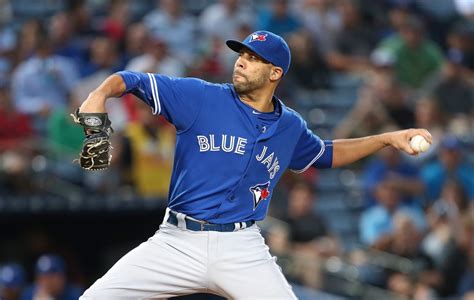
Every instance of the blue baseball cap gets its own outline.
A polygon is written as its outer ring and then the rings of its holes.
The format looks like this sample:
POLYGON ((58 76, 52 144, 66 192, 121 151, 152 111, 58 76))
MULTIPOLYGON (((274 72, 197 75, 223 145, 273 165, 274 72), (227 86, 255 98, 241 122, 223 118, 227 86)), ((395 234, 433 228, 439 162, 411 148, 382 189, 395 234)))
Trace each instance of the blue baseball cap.
POLYGON ((63 273, 65 273, 65 265, 64 260, 60 257, 56 255, 49 254, 47 255, 40 256, 36 263, 36 267, 35 269, 37 274, 63 273))
POLYGON ((285 40, 280 36, 268 31, 257 31, 249 35, 243 42, 235 40, 227 40, 226 45, 235 52, 240 52, 244 47, 254 52, 265 60, 271 63, 275 66, 283 68, 284 75, 288 72, 291 61, 291 55, 290 50, 285 40))
POLYGON ((21 287, 25 282, 25 273, 23 267, 16 263, 10 263, 3 265, 0 269, 0 287, 12 288, 21 287))

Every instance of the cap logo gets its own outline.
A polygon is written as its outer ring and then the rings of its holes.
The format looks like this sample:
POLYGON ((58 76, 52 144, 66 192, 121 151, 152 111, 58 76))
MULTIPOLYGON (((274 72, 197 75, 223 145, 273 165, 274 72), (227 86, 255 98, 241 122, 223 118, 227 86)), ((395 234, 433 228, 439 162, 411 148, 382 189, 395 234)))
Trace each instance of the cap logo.
POLYGON ((252 34, 249 42, 260 41, 260 42, 265 41, 266 41, 267 34, 259 34, 253 33, 255 34, 252 34))

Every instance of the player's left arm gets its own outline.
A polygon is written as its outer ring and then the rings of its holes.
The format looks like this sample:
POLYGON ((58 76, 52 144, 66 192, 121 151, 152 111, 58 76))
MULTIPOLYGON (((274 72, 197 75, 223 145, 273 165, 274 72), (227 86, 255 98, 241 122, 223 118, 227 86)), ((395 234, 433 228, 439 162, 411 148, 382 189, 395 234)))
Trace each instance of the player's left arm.
POLYGON ((431 134, 425 129, 407 129, 396 131, 376 135, 358 138, 344 139, 339 139, 333 140, 332 155, 332 168, 335 168, 347 165, 372 154, 387 146, 392 146, 411 155, 419 154, 410 147, 410 139, 416 135, 422 135, 431 145, 432 141, 431 134))

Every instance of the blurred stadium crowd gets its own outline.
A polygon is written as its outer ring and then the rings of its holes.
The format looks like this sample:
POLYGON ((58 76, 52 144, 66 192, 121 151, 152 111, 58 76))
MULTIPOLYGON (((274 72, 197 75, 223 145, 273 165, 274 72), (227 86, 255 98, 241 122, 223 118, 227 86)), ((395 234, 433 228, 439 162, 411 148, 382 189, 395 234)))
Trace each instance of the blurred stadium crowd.
MULTIPOLYGON (((229 82, 235 56, 223 43, 228 38, 242 39, 255 29, 269 30, 284 36, 292 49, 292 65, 277 94, 288 105, 301 113, 315 133, 326 139, 364 136, 402 128, 425 127, 433 134, 434 143, 428 152, 411 158, 389 148, 346 169, 309 171, 302 175, 287 174, 273 196, 270 217, 261 225, 271 250, 302 298, 311 298, 311 291, 324 291, 327 298, 380 299, 474 299, 474 0, 278 0, 270 1, 248 0, 144 0, 136 1, 114 0, 0 0, 0 214, 16 210, 81 209, 85 197, 96 200, 111 199, 165 203, 172 166, 175 134, 172 126, 151 114, 150 108, 128 95, 107 104, 114 129, 112 167, 104 172, 85 172, 72 162, 78 155, 83 139, 82 129, 74 124, 69 116, 101 81, 114 72, 124 69, 170 75, 199 77, 214 82, 229 82)), ((35 288, 28 287, 24 261, 14 261, 0 251, 0 299, 32 299, 34 292, 45 290, 72 300, 78 288, 68 287, 63 294, 65 263, 61 257, 49 255, 38 258, 35 269, 35 288)), ((86 285, 96 279, 88 277, 86 285)), ((9 244, 0 237, 0 244, 9 244)))

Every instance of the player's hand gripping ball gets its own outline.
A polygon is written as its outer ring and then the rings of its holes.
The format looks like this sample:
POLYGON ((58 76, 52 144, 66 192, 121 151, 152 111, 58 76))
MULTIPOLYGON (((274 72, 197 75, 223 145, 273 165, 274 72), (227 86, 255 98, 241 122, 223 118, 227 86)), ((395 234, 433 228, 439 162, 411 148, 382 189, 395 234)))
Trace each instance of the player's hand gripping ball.
POLYGON ((79 113, 79 109, 71 115, 74 120, 74 122, 82 126, 84 130, 85 136, 82 149, 78 160, 81 167, 87 170, 100 170, 108 168, 112 157, 111 152, 111 148, 110 137, 113 132, 111 125, 111 121, 109 119, 107 113, 79 113))
POLYGON ((418 153, 425 152, 429 149, 430 145, 425 139, 423 136, 419 135, 416 135, 412 137, 410 141, 410 147, 415 151, 418 153))

